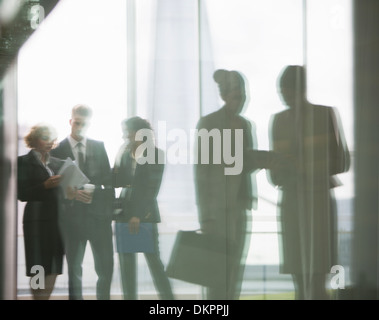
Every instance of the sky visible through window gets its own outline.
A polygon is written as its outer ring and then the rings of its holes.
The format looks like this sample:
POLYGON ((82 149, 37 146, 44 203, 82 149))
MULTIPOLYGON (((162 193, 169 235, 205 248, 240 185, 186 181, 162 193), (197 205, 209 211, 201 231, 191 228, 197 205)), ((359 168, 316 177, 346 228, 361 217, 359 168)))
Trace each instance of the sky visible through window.
POLYGON ((118 147, 122 143, 121 121, 126 115, 126 23, 125 19, 126 11, 126 1, 120 0, 111 0, 105 7, 103 1, 95 0, 64 0, 59 3, 54 11, 47 17, 21 50, 18 61, 19 75, 19 124, 21 130, 42 121, 51 123, 58 130, 59 140, 64 138, 70 133, 69 121, 71 109, 75 104, 82 103, 86 104, 93 108, 94 114, 87 136, 104 141, 112 164, 118 147))

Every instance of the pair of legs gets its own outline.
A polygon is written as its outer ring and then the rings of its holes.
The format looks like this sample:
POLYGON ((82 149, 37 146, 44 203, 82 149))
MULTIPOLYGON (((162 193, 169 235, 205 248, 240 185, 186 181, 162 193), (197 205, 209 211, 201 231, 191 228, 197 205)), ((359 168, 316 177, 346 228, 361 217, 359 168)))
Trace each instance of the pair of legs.
POLYGON ((62 223, 63 236, 67 262, 68 266, 69 290, 69 300, 83 300, 82 283, 82 274, 83 272, 82 265, 87 244, 89 242, 93 254, 95 271, 98 277, 96 288, 96 295, 98 300, 109 300, 113 273, 113 244, 111 222, 106 220, 97 219, 93 217, 87 217, 78 221, 71 217, 73 219, 65 219, 62 223))
POLYGON ((282 195, 280 211, 281 221, 281 244, 283 252, 284 273, 291 273, 295 288, 295 299, 302 300, 324 300, 331 299, 326 289, 327 275, 331 267, 337 260, 337 205, 335 200, 333 191, 316 184, 310 188, 305 187, 301 190, 297 187, 288 188, 282 195))
MULTIPOLYGON (((158 238, 158 232, 157 225, 153 223, 153 235, 155 250, 151 253, 144 253, 144 255, 153 279, 155 287, 158 291, 159 295, 162 300, 173 300, 174 298, 171 285, 168 277, 166 274, 165 269, 160 257, 158 238)), ((138 284, 137 261, 137 253, 119 253, 120 268, 122 285, 124 297, 125 300, 137 300, 138 284)))
MULTIPOLYGON (((121 274, 122 286, 125 300, 137 300, 138 284, 137 261, 137 253, 119 253, 120 266, 121 274)), ((159 256, 155 253, 144 253, 146 260, 154 282, 155 287, 159 293, 160 299, 165 300, 173 300, 174 298, 172 291, 171 285, 167 276, 165 272, 163 264, 159 256)))
POLYGON ((44 278, 44 284, 43 288, 32 288, 35 286, 30 285, 31 290, 33 297, 34 300, 47 300, 49 299, 54 288, 57 276, 57 274, 49 274, 51 275, 46 275, 44 278))
POLYGON ((245 262, 250 241, 250 234, 248 230, 246 211, 239 209, 229 211, 225 219, 226 223, 220 229, 220 226, 215 234, 220 237, 224 237, 225 243, 223 250, 225 253, 225 265, 220 267, 224 269, 222 277, 220 277, 219 285, 216 287, 211 287, 207 289, 207 300, 234 300, 239 299, 243 276, 245 266, 245 262))
POLYGON ((50 220, 40 220, 24 221, 23 227, 24 235, 25 254, 26 262, 26 275, 30 277, 30 289, 34 300, 47 300, 49 299, 54 288, 57 276, 62 273, 63 263, 63 249, 61 236, 57 220, 52 219, 50 220))

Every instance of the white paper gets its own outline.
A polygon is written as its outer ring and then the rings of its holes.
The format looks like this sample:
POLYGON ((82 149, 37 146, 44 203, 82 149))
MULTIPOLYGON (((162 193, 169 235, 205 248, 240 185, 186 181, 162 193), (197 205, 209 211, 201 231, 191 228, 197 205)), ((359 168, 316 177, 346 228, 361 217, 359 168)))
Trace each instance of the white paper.
POLYGON ((67 196, 66 192, 67 188, 68 187, 80 189, 81 188, 87 183, 90 182, 90 181, 71 158, 67 158, 58 173, 58 174, 62 176, 62 179, 60 184, 63 189, 65 196, 67 196))

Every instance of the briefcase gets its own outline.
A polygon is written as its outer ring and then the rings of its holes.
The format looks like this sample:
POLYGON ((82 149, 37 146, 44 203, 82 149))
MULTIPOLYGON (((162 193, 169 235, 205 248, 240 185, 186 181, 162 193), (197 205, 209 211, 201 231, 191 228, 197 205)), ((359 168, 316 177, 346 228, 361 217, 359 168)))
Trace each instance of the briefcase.
POLYGON ((222 238, 202 233, 198 231, 178 231, 168 264, 166 270, 167 275, 172 278, 208 287, 215 287, 222 286, 222 282, 226 282, 227 257, 226 250, 226 238, 222 238))
POLYGON ((116 236, 116 247, 118 253, 133 253, 140 252, 151 253, 155 251, 154 241, 153 236, 153 227, 152 223, 140 223, 139 228, 139 233, 135 234, 130 233, 128 223, 116 222, 115 226, 116 228, 115 232, 116 236))

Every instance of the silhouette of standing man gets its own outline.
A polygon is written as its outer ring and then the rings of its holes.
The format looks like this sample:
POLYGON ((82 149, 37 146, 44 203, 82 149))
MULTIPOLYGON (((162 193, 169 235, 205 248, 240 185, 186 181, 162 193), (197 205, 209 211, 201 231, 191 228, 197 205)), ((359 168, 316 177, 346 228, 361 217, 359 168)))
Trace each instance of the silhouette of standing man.
POLYGON ((282 155, 287 161, 269 171, 271 182, 280 188, 280 214, 281 232, 279 236, 281 240, 280 246, 282 251, 281 272, 292 274, 296 291, 296 299, 327 299, 326 284, 326 276, 336 261, 336 238, 337 234, 336 205, 333 189, 339 185, 338 180, 333 176, 347 171, 350 164, 350 159, 345 140, 342 127, 339 122, 337 110, 333 108, 309 103, 306 97, 306 78, 304 66, 287 66, 279 78, 279 91, 284 102, 289 108, 272 116, 270 141, 272 150, 282 155))
POLYGON ((257 201, 253 194, 256 190, 252 183, 251 170, 250 165, 247 171, 244 164, 240 173, 225 175, 225 169, 230 166, 224 161, 217 162, 214 158, 214 152, 222 152, 222 148, 230 148, 231 152, 236 155, 236 163, 243 160, 245 151, 253 148, 253 135, 251 123, 240 114, 246 102, 245 80, 239 72, 219 69, 213 75, 215 81, 218 85, 221 97, 225 103, 223 107, 216 111, 201 118, 197 125, 197 129, 220 134, 219 146, 216 139, 209 139, 209 163, 202 163, 202 155, 201 140, 198 141, 198 160, 195 166, 195 176, 196 198, 198 209, 200 226, 203 233, 215 236, 222 239, 218 242, 222 246, 222 250, 226 255, 225 264, 218 266, 222 271, 218 270, 221 275, 220 280, 217 286, 209 288, 207 299, 214 299, 229 300, 238 299, 239 295, 247 249, 249 241, 247 229, 247 210, 251 210, 257 201), (224 140, 223 132, 230 132, 232 136, 229 142, 224 140), (241 139, 234 139, 238 129, 242 132, 241 139), (236 151, 238 146, 243 150, 239 156, 236 151))
POLYGON ((70 121, 71 133, 67 138, 60 142, 59 146, 50 153, 56 157, 63 159, 69 158, 77 160, 81 169, 89 179, 91 184, 95 184, 95 190, 92 196, 84 190, 76 190, 72 200, 66 199, 64 203, 65 210, 62 216, 62 231, 66 257, 68 266, 69 288, 69 300, 83 300, 82 289, 82 264, 87 243, 90 244, 94 259, 95 270, 98 276, 96 289, 97 299, 106 300, 110 299, 110 292, 113 270, 113 253, 112 230, 111 226, 112 220, 111 216, 113 193, 110 163, 103 142, 93 140, 85 137, 85 133, 92 115, 92 110, 86 105, 76 105, 72 110, 72 115, 70 121))

